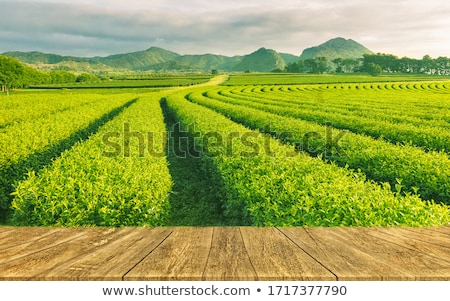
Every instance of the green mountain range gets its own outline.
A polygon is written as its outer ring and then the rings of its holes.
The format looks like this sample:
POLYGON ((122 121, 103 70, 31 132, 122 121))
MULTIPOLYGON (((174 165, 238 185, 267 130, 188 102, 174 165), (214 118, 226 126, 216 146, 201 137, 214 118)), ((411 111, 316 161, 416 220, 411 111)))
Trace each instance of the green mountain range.
POLYGON ((284 69, 286 65, 304 59, 320 57, 325 57, 330 60, 337 58, 361 58, 364 53, 373 53, 362 45, 354 41, 341 38, 336 38, 318 46, 310 48, 304 50, 301 56, 284 53, 279 53, 271 49, 261 48, 250 54, 242 56, 227 56, 211 54, 195 55, 182 55, 157 47, 152 47, 146 50, 131 53, 119 54, 103 57, 96 57, 88 58, 50 54, 39 52, 7 52, 2 54, 14 58, 33 67, 43 70, 53 70, 57 69, 88 72, 117 71, 140 71, 171 72, 175 71, 190 72, 209 72, 214 69, 222 72, 241 71, 269 72, 275 69, 284 69))

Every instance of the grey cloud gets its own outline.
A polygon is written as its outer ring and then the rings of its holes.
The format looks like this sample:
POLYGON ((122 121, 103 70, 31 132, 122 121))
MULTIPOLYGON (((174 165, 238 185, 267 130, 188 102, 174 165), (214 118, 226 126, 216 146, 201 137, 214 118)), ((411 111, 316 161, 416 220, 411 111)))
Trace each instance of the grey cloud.
MULTIPOLYGON (((182 53, 203 53, 210 52, 226 54, 243 54, 262 46, 273 48, 281 51, 299 54, 306 47, 316 45, 336 36, 342 36, 364 42, 376 52, 378 48, 392 50, 405 49, 405 45, 429 38, 442 29, 449 29, 450 24, 447 17, 450 12, 450 6, 439 7, 433 6, 415 6, 402 1, 398 2, 384 0, 372 2, 350 0, 344 1, 288 1, 286 5, 278 5, 273 1, 262 1, 260 6, 246 6, 238 7, 237 1, 233 2, 237 8, 233 9, 231 5, 224 9, 216 2, 194 1, 190 11, 186 5, 178 9, 170 9, 161 5, 167 1, 158 1, 159 6, 137 10, 118 8, 113 6, 102 9, 98 6, 70 4, 7 2, 2 3, 2 16, 0 20, 0 52, 12 50, 37 50, 76 55, 103 55, 144 49, 153 46, 158 46, 182 53)), ((410 47, 412 53, 414 48, 410 47)))

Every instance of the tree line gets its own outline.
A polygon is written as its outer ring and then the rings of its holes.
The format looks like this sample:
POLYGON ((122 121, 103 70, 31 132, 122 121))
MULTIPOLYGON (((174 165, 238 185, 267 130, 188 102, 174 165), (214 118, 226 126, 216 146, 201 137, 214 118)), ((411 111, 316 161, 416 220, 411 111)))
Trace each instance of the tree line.
POLYGON ((48 84, 60 84, 80 82, 91 82, 99 80, 95 75, 84 73, 79 75, 63 70, 56 70, 48 72, 40 71, 25 65, 18 61, 12 58, 0 55, 0 82, 1 90, 9 94, 9 90, 13 88, 25 88, 31 85, 48 84))
POLYGON ((429 55, 425 55, 422 59, 416 59, 405 57, 400 58, 394 55, 378 53, 376 54, 366 54, 360 59, 346 59, 338 58, 331 60, 325 57, 319 57, 311 59, 301 60, 287 65, 284 71, 291 73, 312 73, 316 74, 329 73, 352 73, 365 72, 375 76, 384 73, 426 74, 433 75, 450 75, 450 58, 444 57, 440 57, 433 59, 429 55))

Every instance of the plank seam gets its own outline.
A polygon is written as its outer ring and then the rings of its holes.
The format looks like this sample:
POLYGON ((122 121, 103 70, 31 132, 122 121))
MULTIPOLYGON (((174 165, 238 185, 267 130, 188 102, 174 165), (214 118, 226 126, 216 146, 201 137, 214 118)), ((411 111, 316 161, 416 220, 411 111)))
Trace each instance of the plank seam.
POLYGON ((245 241, 242 234, 241 227, 239 227, 239 232, 241 239, 243 243, 243 246, 247 255, 247 256, 249 259, 250 264, 253 270, 256 277, 255 281, 260 281, 259 276, 256 270, 252 261, 252 259, 247 249, 247 246, 245 245, 245 241))
MULTIPOLYGON (((331 273, 331 274, 335 276, 337 282, 338 280, 339 282, 339 277, 335 273, 322 263, 313 256, 311 254, 301 247, 286 234, 277 227, 275 227, 279 232, 295 245, 311 258, 321 266, 331 273)), ((315 240, 306 230, 305 228, 305 232, 311 237, 311 239, 315 240)))
POLYGON ((173 228, 162 241, 156 246, 146 255, 134 265, 121 277, 123 282, 124 280, 125 282, 125 277, 135 268, 141 263, 157 249, 158 249, 160 245, 164 243, 172 234, 173 232, 173 228))
POLYGON ((213 243, 215 232, 216 232, 216 228, 213 228, 213 230, 211 236, 211 240, 208 254, 207 258, 202 274, 202 280, 205 280, 206 275, 205 277, 206 270, 208 266, 208 263, 210 259, 210 257, 212 250, 213 243))

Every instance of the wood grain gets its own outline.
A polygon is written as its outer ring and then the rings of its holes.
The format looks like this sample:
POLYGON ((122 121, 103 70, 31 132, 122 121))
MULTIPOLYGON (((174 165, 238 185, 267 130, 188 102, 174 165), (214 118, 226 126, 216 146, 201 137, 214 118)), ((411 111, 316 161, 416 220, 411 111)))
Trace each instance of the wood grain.
POLYGON ((0 226, 0 240, 4 235, 4 234, 10 231, 12 231, 18 228, 7 226, 0 226))
POLYGON ((2 250, 19 245, 23 243, 28 244, 33 241, 38 240, 43 237, 51 235, 56 232, 62 230, 57 228, 34 228, 36 227, 26 228, 20 227, 13 231, 9 230, 5 231, 0 237, 0 249, 2 250))
MULTIPOLYGON (((48 230, 46 233, 35 233, 37 234, 35 238, 26 240, 25 236, 19 234, 20 238, 17 243, 5 248, 0 248, 0 266, 9 262, 22 258, 27 258, 34 254, 81 237, 87 234, 85 231, 79 230, 57 229, 48 230)), ((32 232, 36 232, 34 229, 32 232)))
MULTIPOLYGON (((374 261, 391 266, 403 271, 408 274, 413 276, 415 280, 436 280, 434 281, 450 280, 450 264, 444 260, 433 257, 421 252, 417 252, 408 248, 370 235, 373 229, 361 228, 337 228, 336 234, 350 246, 356 248, 372 257, 374 261)), ((319 231, 312 228, 311 231, 319 231)))
POLYGON ((134 228, 72 228, 0 227, 0 280, 187 280, 298 280, 450 280, 450 227, 430 228, 293 228, 218 227, 134 228))
POLYGON ((434 237, 431 240, 430 237, 422 233, 418 235, 411 232, 406 229, 399 228, 385 229, 381 228, 376 230, 369 233, 371 235, 379 238, 413 250, 414 252, 418 252, 422 253, 450 262, 449 253, 450 255, 450 239, 445 240, 440 237, 434 237))
MULTIPOLYGON (((439 228, 439 230, 434 228, 403 228, 405 235, 408 235, 408 237, 414 237, 414 238, 427 241, 429 243, 435 244, 449 248, 450 246, 450 226, 445 228, 439 228)), ((392 228, 395 229, 397 228, 392 228)))
POLYGON ((192 227, 180 228, 175 228, 171 234, 151 253, 134 268, 130 272, 125 275, 124 280, 128 280, 132 281, 139 280, 172 280, 185 281, 202 280, 212 242, 213 228, 192 227))
POLYGON ((338 236, 334 228, 319 228, 315 229, 305 228, 280 228, 280 230, 303 250, 313 257, 325 267, 336 275, 337 279, 342 281, 363 280, 377 281, 384 280, 414 280, 413 276, 391 266, 380 262, 374 261, 372 256, 347 243, 338 236))
POLYGON ((322 266, 314 259, 302 250, 275 228, 255 228, 251 227, 247 228, 243 227, 241 231, 245 246, 257 275, 258 280, 336 280, 336 276, 322 266))
POLYGON ((252 265, 241 235, 240 229, 236 227, 219 227, 214 229, 210 253, 203 277, 203 280, 215 281, 218 280, 234 281, 243 280, 257 280, 257 275, 252 265))
POLYGON ((139 229, 130 228, 120 229, 117 234, 109 240, 102 240, 98 243, 91 250, 86 252, 81 256, 67 261, 44 274, 38 275, 38 277, 48 280, 81 280, 85 281, 100 280, 117 281, 122 279, 135 266, 147 256, 165 239, 170 235, 171 229, 167 228, 147 229, 143 228, 139 229))
POLYGON ((74 258, 82 256, 93 249, 95 245, 111 239, 120 232, 114 229, 90 228, 88 229, 69 229, 63 230, 69 237, 71 233, 77 233, 70 239, 63 238, 59 241, 55 241, 52 246, 34 252, 27 256, 19 258, 15 260, 7 261, 1 265, 0 274, 0 280, 45 280, 45 275, 62 264, 74 258))

